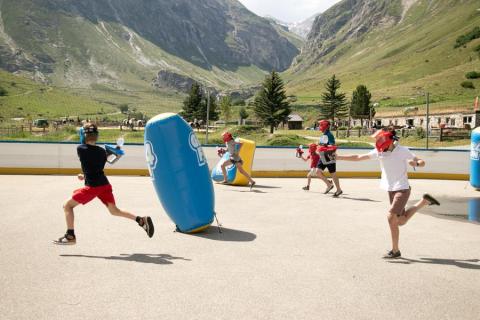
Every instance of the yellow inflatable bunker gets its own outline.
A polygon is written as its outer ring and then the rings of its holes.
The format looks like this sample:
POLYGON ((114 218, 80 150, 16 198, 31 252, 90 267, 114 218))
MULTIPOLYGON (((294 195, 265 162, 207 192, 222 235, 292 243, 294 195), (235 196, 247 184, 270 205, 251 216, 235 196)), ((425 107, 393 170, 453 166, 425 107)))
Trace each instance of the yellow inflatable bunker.
MULTIPOLYGON (((240 144, 237 146, 239 155, 243 161, 243 167, 246 172, 251 175, 256 145, 254 141, 244 139, 236 139, 236 142, 240 144)), ((236 165, 232 165, 227 168, 227 179, 230 185, 244 186, 248 185, 249 182, 247 178, 238 171, 236 165)), ((224 162, 230 159, 230 155, 227 151, 222 157, 219 162, 212 171, 212 179, 215 181, 223 181, 223 176, 221 166, 224 162)))

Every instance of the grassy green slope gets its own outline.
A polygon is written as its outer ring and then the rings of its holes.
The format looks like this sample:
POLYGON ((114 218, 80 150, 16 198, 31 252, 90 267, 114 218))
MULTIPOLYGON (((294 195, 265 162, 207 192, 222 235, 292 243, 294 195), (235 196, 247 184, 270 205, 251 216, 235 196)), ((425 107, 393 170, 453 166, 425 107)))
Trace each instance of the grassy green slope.
POLYGON ((108 104, 99 102, 85 96, 64 90, 57 89, 39 84, 21 77, 16 76, 0 70, 0 86, 7 91, 7 95, 0 97, 0 116, 5 120, 16 117, 23 117, 30 118, 45 117, 49 118, 78 115, 92 115, 113 113, 119 110, 108 104))
POLYGON ((455 40, 459 36, 480 25, 480 4, 476 1, 462 1, 440 0, 436 1, 420 0, 409 11, 401 23, 389 29, 369 33, 356 41, 349 41, 339 46, 324 59, 340 56, 333 64, 314 65, 305 72, 295 72, 294 68, 284 74, 288 82, 289 93, 297 95, 300 103, 308 104, 318 102, 326 79, 335 73, 343 83, 342 89, 350 95, 358 84, 366 84, 373 93, 376 101, 381 100, 381 106, 394 107, 412 103, 410 97, 419 96, 426 91, 430 92, 434 101, 441 102, 445 105, 470 105, 474 97, 480 94, 480 80, 474 80, 475 90, 461 88, 460 83, 465 80, 464 73, 474 70, 480 71, 480 56, 472 49, 480 43, 480 39, 471 42, 464 48, 454 49, 455 40))
POLYGON ((131 91, 117 90, 106 87, 98 86, 86 89, 82 88, 77 89, 53 87, 37 83, 20 76, 16 76, 0 70, 0 86, 7 91, 7 95, 0 97, 0 120, 7 121, 12 118, 56 118, 68 116, 92 117, 116 119, 125 117, 119 113, 118 105, 126 104, 140 112, 146 113, 150 117, 163 112, 180 110, 185 95, 165 92, 151 91, 131 91))
POLYGON ((58 85, 79 86, 87 86, 92 83, 104 83, 114 87, 134 89, 151 87, 151 81, 160 69, 166 69, 192 78, 219 89, 228 89, 245 87, 257 83, 262 80, 265 72, 255 66, 241 67, 233 71, 216 68, 212 70, 206 70, 166 52, 129 29, 117 23, 108 23, 104 22, 94 23, 83 18, 66 14, 53 14, 46 8, 35 6, 29 1, 23 1, 13 2, 0 2, 5 30, 25 52, 33 53, 40 59, 44 56, 50 56, 56 62, 51 66, 55 69, 52 78, 53 82, 58 85), (29 17, 25 19, 25 12, 29 13, 29 17))

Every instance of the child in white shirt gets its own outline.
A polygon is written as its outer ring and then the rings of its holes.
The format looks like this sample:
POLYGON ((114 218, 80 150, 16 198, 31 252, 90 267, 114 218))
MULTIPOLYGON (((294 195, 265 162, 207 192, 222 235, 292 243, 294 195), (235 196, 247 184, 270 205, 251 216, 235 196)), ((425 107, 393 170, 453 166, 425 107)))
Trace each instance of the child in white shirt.
POLYGON ((405 210, 411 192, 411 188, 409 184, 407 172, 407 164, 413 167, 425 167, 425 161, 417 157, 407 148, 394 142, 397 140, 394 128, 390 128, 387 130, 381 130, 372 136, 376 139, 376 149, 364 155, 355 155, 343 156, 337 155, 337 160, 356 161, 360 161, 372 159, 378 159, 380 163, 382 173, 381 178, 381 188, 388 192, 391 206, 388 217, 392 240, 392 250, 388 252, 384 258, 397 258, 401 257, 401 253, 399 249, 399 227, 405 225, 417 211, 428 205, 441 205, 438 201, 428 194, 423 195, 423 199, 413 206, 405 210))

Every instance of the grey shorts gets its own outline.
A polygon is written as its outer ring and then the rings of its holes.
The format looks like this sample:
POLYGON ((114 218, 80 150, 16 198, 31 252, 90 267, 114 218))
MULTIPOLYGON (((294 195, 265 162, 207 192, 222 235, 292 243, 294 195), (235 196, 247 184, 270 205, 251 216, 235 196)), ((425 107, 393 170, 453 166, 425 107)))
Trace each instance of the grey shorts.
POLYGON ((391 207, 389 212, 392 214, 397 214, 395 215, 400 216, 405 215, 406 211, 405 208, 408 202, 410 196, 411 190, 412 189, 404 189, 406 190, 392 191, 388 191, 391 207))
POLYGON ((229 159, 234 165, 238 163, 241 165, 243 165, 243 161, 240 157, 236 156, 238 157, 230 157, 230 159, 229 159))

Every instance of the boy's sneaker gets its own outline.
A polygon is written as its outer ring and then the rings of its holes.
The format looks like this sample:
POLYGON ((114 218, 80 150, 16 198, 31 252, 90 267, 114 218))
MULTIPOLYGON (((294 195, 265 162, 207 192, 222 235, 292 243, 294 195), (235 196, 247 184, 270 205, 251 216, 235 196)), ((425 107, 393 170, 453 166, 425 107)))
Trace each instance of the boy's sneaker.
POLYGON ((75 245, 76 243, 76 238, 77 237, 66 234, 65 235, 57 240, 53 240, 53 243, 57 245, 75 245))
POLYGON ((382 258, 387 259, 392 259, 399 258, 401 257, 401 253, 400 251, 394 252, 393 251, 393 250, 390 251, 382 258))
POLYGON ((438 201, 430 195, 428 194, 424 194, 423 197, 426 201, 428 201, 430 206, 433 205, 440 205, 439 201, 438 201))
POLYGON ((309 191, 310 187, 309 189, 309 186, 306 186, 302 188, 303 190, 308 191, 309 191))
POLYGON ((147 217, 142 217, 141 223, 139 223, 139 226, 143 228, 146 232, 149 237, 152 238, 154 233, 154 226, 152 220, 149 216, 145 216, 147 217))

